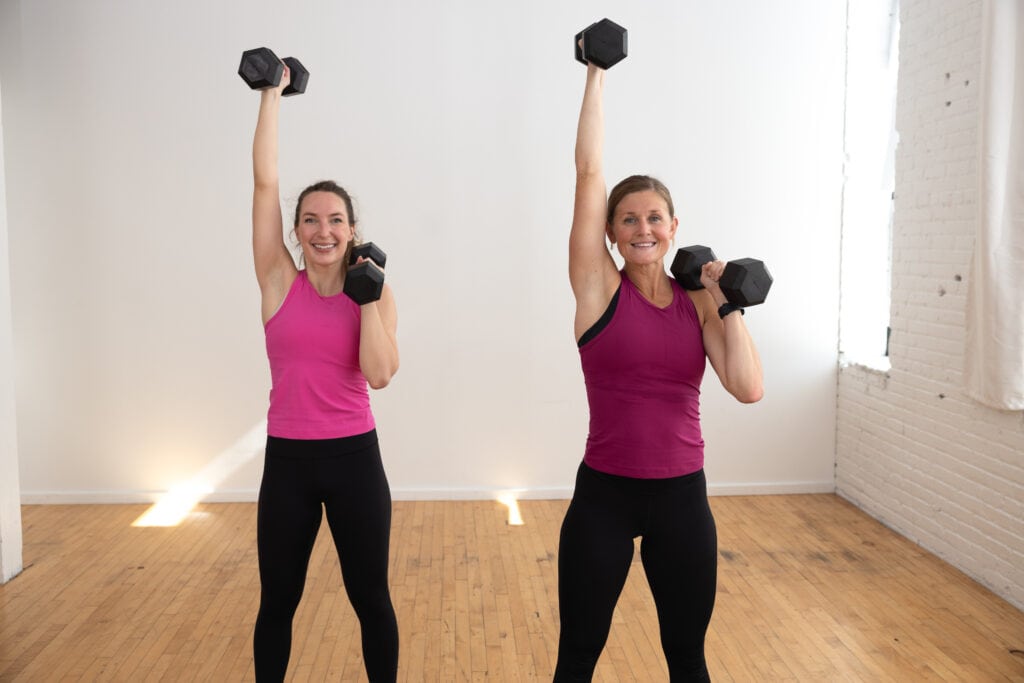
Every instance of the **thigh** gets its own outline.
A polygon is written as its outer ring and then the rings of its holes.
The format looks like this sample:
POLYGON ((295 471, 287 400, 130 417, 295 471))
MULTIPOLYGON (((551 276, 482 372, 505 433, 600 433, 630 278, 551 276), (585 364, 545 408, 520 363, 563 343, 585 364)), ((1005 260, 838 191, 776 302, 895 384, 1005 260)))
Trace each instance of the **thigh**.
POLYGON ((558 576, 560 615, 563 631, 575 629, 600 632, 602 645, 607 635, 615 605, 627 577, 634 553, 634 514, 628 501, 608 482, 584 465, 578 475, 573 497, 562 524, 559 543, 558 576))
POLYGON ((308 484, 312 474, 308 461, 275 456, 268 452, 266 456, 257 509, 257 546, 261 581, 265 587, 300 586, 304 580, 308 562, 322 518, 322 508, 308 484))
POLYGON ((386 584, 389 550, 392 504, 389 486, 383 467, 379 448, 376 443, 357 452, 344 454, 325 464, 321 477, 326 515, 339 557, 346 586, 352 586, 354 582, 369 581, 386 584))
POLYGON ((656 605, 664 637, 670 636, 702 642, 714 607, 717 577, 717 538, 715 524, 707 499, 705 482, 702 475, 678 489, 659 497, 653 508, 649 524, 641 544, 641 556, 656 605))

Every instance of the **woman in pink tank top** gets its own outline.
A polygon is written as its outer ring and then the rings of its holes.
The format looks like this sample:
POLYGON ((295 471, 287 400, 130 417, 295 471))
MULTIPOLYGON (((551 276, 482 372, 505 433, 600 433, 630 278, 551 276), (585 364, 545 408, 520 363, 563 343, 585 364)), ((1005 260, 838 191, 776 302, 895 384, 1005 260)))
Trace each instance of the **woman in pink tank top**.
POLYGON ((701 275, 702 290, 687 291, 667 275, 664 262, 679 227, 670 194, 662 183, 647 176, 632 176, 619 183, 607 197, 602 167, 604 70, 589 63, 574 152, 577 172, 574 216, 569 241, 569 277, 576 301, 575 334, 580 350, 591 414, 590 431, 572 500, 562 525, 559 548, 560 635, 555 681, 589 681, 608 636, 614 608, 632 562, 635 537, 641 537, 641 558, 658 611, 661 640, 672 681, 709 680, 703 645, 714 604, 717 567, 717 538, 706 491, 699 420, 699 387, 707 358, 725 389, 744 404, 759 401, 763 393, 759 355, 743 321, 742 311, 731 310, 718 284, 725 265, 720 260, 704 265, 701 275), (611 256, 609 241, 626 262, 621 272, 611 256))
POLYGON ((390 491, 383 467, 367 387, 384 388, 398 369, 397 314, 391 287, 385 283, 379 300, 358 304, 344 292, 351 251, 356 243, 356 220, 350 195, 332 181, 321 181, 300 193, 293 226, 304 267, 300 271, 284 242, 277 163, 279 103, 291 77, 286 65, 280 85, 262 90, 253 148, 253 251, 272 380, 267 442, 257 515, 257 539, 261 593, 253 640, 256 681, 282 681, 286 675, 292 639, 292 620, 302 595, 309 558, 324 515, 340 559, 344 587, 360 623, 364 664, 370 682, 397 680, 398 630, 388 586, 388 559, 391 512, 390 491))

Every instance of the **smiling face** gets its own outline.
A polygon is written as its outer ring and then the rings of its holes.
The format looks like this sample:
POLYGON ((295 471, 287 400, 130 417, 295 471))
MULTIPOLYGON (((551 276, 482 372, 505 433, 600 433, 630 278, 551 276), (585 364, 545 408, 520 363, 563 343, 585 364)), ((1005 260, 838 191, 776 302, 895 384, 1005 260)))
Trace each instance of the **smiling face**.
POLYGON ((662 261, 668 252, 678 225, 678 220, 672 216, 668 204, 660 194, 653 190, 644 190, 626 194, 616 205, 612 219, 607 228, 610 241, 614 243, 626 262, 641 265, 662 261))
POLYGON ((312 191, 304 197, 297 213, 296 235, 301 246, 305 261, 308 265, 325 266, 335 265, 343 260, 348 246, 354 235, 354 228, 351 224, 345 202, 335 192, 325 191, 312 191))

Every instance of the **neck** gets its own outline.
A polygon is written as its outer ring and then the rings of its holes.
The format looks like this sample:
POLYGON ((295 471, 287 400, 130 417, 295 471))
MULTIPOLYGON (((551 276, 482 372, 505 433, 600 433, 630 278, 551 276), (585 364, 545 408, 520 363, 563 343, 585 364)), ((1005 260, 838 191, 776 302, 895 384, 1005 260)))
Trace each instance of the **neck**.
POLYGON ((343 288, 343 274, 341 268, 336 265, 325 267, 307 263, 306 269, 307 273, 307 278, 316 291, 322 296, 332 296, 341 292, 343 288))
POLYGON ((634 285, 645 294, 654 295, 671 287, 669 278, 665 272, 663 263, 659 261, 654 263, 639 265, 627 263, 625 267, 626 274, 634 285))

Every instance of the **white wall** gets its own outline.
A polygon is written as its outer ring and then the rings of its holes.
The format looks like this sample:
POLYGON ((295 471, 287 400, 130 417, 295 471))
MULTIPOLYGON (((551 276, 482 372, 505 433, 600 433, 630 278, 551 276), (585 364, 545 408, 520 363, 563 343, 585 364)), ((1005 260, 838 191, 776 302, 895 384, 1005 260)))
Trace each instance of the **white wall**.
POLYGON ((283 104, 281 171, 287 212, 301 187, 321 177, 333 177, 354 191, 365 234, 388 251, 388 274, 399 303, 402 368, 391 387, 372 396, 394 496, 466 497, 506 488, 529 489, 529 495, 568 495, 587 432, 585 397, 573 335, 566 243, 572 207, 574 134, 585 69, 572 59, 572 35, 594 20, 609 15, 630 30, 630 56, 607 76, 607 170, 610 183, 636 171, 656 174, 673 189, 681 221, 678 244, 710 243, 722 257, 760 256, 776 277, 768 303, 746 314, 766 366, 767 398, 752 407, 736 404, 708 377, 703 406, 709 480, 714 492, 832 491, 833 484, 845 2, 841 0, 600 2, 420 3, 387 0, 371 3, 231 3, 15 0, 0 5, 0 75, 3 79, 21 480, 24 501, 142 500, 205 471, 216 481, 214 499, 252 499, 260 474, 258 426, 265 416, 269 382, 249 247, 250 147, 258 99, 235 74, 242 49, 264 44, 301 59, 312 73, 308 92, 283 104), (256 456, 230 474, 224 466, 246 448, 256 456))
MULTIPOLYGON (((0 383, 0 583, 6 582, 22 570, 22 540, 15 400, 14 383, 6 379, 0 383)), ((13 378, 15 369, 12 333, 9 259, 3 155, 3 106, 0 98, 0 377, 13 378)))
POLYGON ((896 205, 893 252, 891 371, 884 374, 853 366, 841 370, 837 430, 837 491, 869 513, 978 580, 1018 607, 1024 608, 1024 417, 1021 412, 992 410, 967 398, 963 385, 966 304, 972 252, 978 217, 979 82, 982 4, 981 0, 901 0, 901 35, 897 119, 900 141, 896 159, 896 205))

